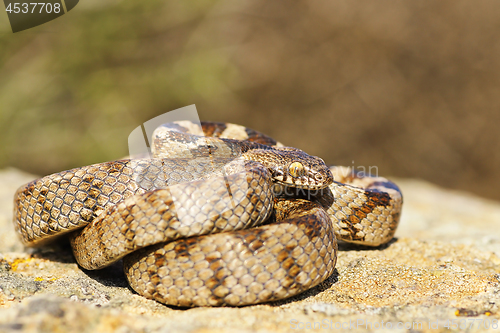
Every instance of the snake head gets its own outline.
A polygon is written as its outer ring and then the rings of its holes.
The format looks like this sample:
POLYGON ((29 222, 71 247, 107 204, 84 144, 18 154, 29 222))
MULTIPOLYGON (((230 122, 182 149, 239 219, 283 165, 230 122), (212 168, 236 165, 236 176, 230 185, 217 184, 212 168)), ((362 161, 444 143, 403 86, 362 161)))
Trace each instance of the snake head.
POLYGON ((312 190, 324 188, 333 183, 333 176, 328 167, 322 159, 318 157, 309 155, 301 150, 290 147, 282 147, 269 150, 264 150, 260 149, 251 151, 254 159, 269 168, 275 183, 281 185, 288 187, 302 188, 312 190))

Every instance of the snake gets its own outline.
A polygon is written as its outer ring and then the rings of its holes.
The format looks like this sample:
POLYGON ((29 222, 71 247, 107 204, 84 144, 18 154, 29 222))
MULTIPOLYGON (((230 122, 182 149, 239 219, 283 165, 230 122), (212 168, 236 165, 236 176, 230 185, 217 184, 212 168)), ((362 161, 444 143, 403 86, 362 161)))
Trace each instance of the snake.
POLYGON ((150 155, 137 158, 128 158, 76 168, 40 178, 20 187, 14 196, 14 226, 24 245, 34 247, 47 245, 61 237, 69 237, 75 259, 82 268, 89 270, 100 269, 123 259, 123 269, 131 288, 144 297, 169 305, 181 307, 210 306, 242 306, 286 299, 320 284, 334 273, 338 252, 337 240, 371 246, 385 244, 393 238, 400 218, 403 199, 399 187, 387 179, 347 167, 326 165, 323 160, 292 147, 288 147, 260 132, 236 124, 212 122, 177 121, 159 126, 153 133, 150 155))

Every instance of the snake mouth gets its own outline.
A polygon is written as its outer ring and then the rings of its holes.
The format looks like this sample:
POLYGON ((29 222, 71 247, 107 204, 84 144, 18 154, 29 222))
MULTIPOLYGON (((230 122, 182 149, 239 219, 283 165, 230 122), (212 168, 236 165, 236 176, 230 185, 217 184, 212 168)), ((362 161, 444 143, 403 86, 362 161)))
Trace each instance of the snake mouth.
POLYGON ((317 190, 328 187, 333 181, 333 175, 330 173, 326 173, 323 175, 320 173, 314 173, 313 175, 297 177, 283 171, 274 169, 276 170, 271 170, 274 183, 284 186, 292 188, 297 188, 307 190, 317 190))

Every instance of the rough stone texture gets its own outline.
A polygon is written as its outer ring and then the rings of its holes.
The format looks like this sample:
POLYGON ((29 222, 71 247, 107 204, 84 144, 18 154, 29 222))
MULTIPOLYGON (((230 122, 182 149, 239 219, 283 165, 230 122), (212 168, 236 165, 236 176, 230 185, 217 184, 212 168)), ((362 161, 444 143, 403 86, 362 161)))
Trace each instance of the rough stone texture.
POLYGON ((500 204, 461 193, 441 189, 424 182, 413 180, 399 180, 405 200, 401 224, 394 241, 375 249, 343 244, 340 249, 336 273, 321 285, 294 298, 270 304, 236 308, 206 308, 180 309, 168 307, 135 294, 128 286, 119 263, 100 271, 84 271, 76 265, 67 244, 63 243, 51 248, 37 249, 24 249, 15 234, 12 224, 12 196, 18 186, 34 177, 11 169, 0 172, 0 257, 0 331, 11 332, 107 331, 130 332, 157 331, 161 332, 286 331, 301 327, 314 327, 318 330, 364 331, 367 325, 374 330, 382 327, 395 329, 399 322, 418 331, 444 331, 446 325, 466 324, 476 330, 484 330, 485 324, 495 328, 494 321, 500 319, 500 238, 497 231, 500 226, 500 204))

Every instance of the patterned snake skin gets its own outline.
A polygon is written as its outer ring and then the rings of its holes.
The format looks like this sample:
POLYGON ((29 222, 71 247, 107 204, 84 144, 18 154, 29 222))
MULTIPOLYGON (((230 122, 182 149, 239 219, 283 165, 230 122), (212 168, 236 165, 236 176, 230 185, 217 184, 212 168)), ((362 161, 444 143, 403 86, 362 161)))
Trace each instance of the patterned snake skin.
POLYGON ((327 167, 321 159, 306 154, 298 149, 287 147, 260 133, 237 125, 221 123, 204 123, 200 126, 186 121, 160 126, 153 135, 152 158, 120 160, 83 167, 43 177, 20 188, 15 195, 14 222, 24 244, 28 246, 42 245, 64 234, 69 235, 76 260, 84 269, 100 269, 124 257, 125 273, 132 288, 142 295, 166 304, 178 306, 236 306, 266 302, 290 297, 319 284, 334 272, 337 254, 336 237, 345 241, 374 246, 388 242, 394 235, 400 216, 402 196, 397 186, 384 178, 374 177, 343 167, 327 167))

